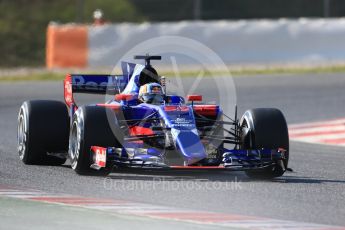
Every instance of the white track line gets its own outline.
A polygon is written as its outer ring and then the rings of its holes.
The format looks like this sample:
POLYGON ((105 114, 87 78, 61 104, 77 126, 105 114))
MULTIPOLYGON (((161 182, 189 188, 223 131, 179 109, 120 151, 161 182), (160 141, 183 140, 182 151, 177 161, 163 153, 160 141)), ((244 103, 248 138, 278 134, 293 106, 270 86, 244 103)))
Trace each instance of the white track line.
POLYGON ((106 199, 90 198, 75 196, 71 196, 63 194, 48 193, 36 190, 28 189, 12 188, 10 189, 5 186, 0 185, 0 197, 5 197, 16 198, 33 201, 51 203, 63 205, 74 206, 97 210, 102 210, 110 213, 132 215, 140 216, 150 218, 188 222, 200 224, 242 229, 265 229, 298 230, 326 230, 345 230, 345 228, 341 227, 291 221, 280 220, 250 216, 246 216, 208 212, 174 208, 147 204, 126 201, 106 199))
POLYGON ((328 145, 341 146, 345 146, 345 118, 339 119, 326 121, 314 122, 307 122, 309 123, 290 125, 289 128, 289 132, 290 140, 309 143, 324 144, 328 145))

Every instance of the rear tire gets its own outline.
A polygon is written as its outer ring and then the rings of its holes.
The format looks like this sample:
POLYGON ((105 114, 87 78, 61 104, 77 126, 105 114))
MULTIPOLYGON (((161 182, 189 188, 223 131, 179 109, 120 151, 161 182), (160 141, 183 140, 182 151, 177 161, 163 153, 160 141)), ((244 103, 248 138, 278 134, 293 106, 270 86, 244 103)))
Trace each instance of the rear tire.
POLYGON ((66 105, 63 103, 58 101, 40 100, 25 101, 20 108, 18 116, 18 131, 17 135, 18 141, 18 151, 20 158, 25 164, 44 165, 60 165, 65 163, 66 159, 65 157, 59 157, 46 154, 49 153, 62 153, 67 152, 68 146, 69 124, 69 117, 66 105))
POLYGON ((107 108, 94 106, 83 106, 78 109, 74 115, 70 132, 69 149, 69 157, 71 162, 71 166, 75 171, 77 173, 81 175, 100 175, 102 176, 107 175, 112 171, 113 165, 107 161, 106 167, 99 170, 97 170, 90 168, 93 159, 90 150, 91 146, 110 147, 122 147, 121 143, 123 142, 123 135, 117 122, 116 113, 112 110, 107 108))
POLYGON ((262 149, 260 148, 275 149, 282 148, 287 151, 285 160, 283 160, 285 170, 278 164, 265 168, 266 169, 250 170, 246 171, 247 176, 254 178, 271 178, 278 177, 283 175, 288 165, 289 149, 289 143, 288 130, 285 118, 281 111, 277 109, 271 108, 258 108, 256 109, 248 110, 243 115, 240 123, 243 130, 246 129, 250 131, 247 135, 247 138, 243 137, 242 139, 244 143, 242 146, 243 149, 262 149))

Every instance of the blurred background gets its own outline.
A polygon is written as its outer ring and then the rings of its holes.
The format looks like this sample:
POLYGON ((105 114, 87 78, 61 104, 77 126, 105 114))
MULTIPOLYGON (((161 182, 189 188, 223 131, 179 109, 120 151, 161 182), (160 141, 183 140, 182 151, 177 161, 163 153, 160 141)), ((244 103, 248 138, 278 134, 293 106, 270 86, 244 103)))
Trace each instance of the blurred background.
POLYGON ((185 20, 234 20, 247 19, 251 20, 260 19, 273 19, 286 18, 290 19, 307 18, 337 18, 345 16, 345 1, 341 0, 266 0, 262 1, 252 0, 158 0, 61 0, 57 1, 35 0, 0 0, 0 51, 2 55, 0 62, 0 67, 14 67, 23 66, 40 67, 45 65, 46 43, 46 33, 48 24, 53 21, 61 24, 70 23, 81 23, 90 24, 94 22, 93 14, 96 9, 100 9, 104 16, 104 20, 109 23, 132 22, 136 23, 151 22, 175 22, 185 20))

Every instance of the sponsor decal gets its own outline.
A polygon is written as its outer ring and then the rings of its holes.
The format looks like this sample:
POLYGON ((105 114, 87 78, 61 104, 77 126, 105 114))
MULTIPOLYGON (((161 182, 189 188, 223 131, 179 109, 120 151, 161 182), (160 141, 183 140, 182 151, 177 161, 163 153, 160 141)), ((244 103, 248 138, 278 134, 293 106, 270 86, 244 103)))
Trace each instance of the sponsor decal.
POLYGON ((73 90, 77 92, 80 91, 96 91, 103 92, 107 90, 112 91, 117 90, 115 91, 119 91, 121 90, 126 86, 127 82, 126 78, 124 76, 120 76, 108 75, 109 76, 101 75, 92 75, 88 76, 78 75, 73 75, 72 78, 72 82, 73 90))
POLYGON ((195 125, 194 126, 194 121, 191 119, 190 119, 183 117, 178 117, 174 120, 173 121, 173 127, 194 127, 195 125))
POLYGON ((94 153, 95 164, 100 167, 105 167, 106 165, 106 148, 99 147, 95 146, 92 146, 91 149, 94 153))

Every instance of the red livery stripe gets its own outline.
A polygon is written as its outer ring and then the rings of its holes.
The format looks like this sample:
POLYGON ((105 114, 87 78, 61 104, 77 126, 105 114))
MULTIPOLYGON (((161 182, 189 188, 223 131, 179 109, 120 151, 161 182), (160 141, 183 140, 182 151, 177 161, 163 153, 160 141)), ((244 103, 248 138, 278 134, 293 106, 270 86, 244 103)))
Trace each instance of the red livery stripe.
POLYGON ((204 116, 216 116, 218 111, 218 106, 216 105, 194 105, 193 108, 196 113, 204 116))
POLYGON ((139 126, 133 126, 129 128, 129 131, 131 136, 150 135, 154 135, 154 131, 153 133, 152 129, 139 126))
POLYGON ((121 108, 121 105, 117 104, 97 104, 97 106, 106 107, 107 108, 114 109, 118 110, 117 109, 121 108))
POLYGON ((177 169, 224 169, 224 166, 170 166, 170 168, 177 169))

